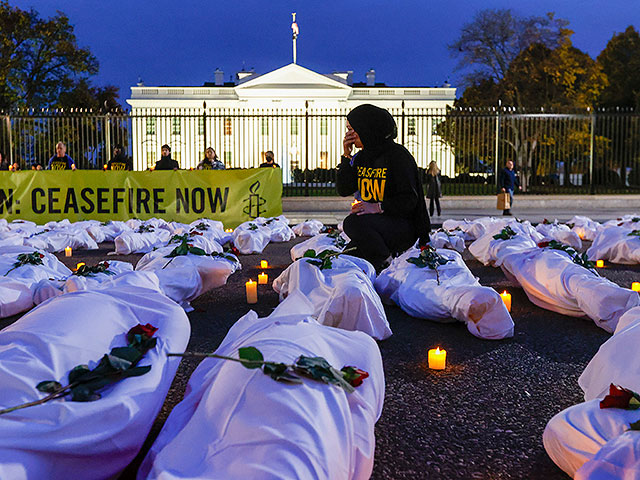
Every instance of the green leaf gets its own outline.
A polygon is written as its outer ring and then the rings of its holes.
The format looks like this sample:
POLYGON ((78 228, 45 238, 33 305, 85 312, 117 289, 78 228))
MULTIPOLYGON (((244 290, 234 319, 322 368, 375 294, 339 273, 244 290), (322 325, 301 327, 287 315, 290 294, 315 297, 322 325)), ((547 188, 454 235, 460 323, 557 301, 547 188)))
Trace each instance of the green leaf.
POLYGON ((59 382, 55 381, 43 381, 37 384, 36 388, 37 390, 44 393, 53 393, 57 391, 62 388, 62 386, 59 382))
POLYGON ((83 402, 88 402, 97 400, 101 398, 101 396, 90 389, 85 385, 80 385, 71 389, 72 401, 83 402))
POLYGON ((207 254, 206 253, 203 249, 202 249, 198 247, 190 247, 189 249, 189 253, 202 256, 207 254))
POLYGON ((110 355, 126 360, 131 364, 135 364, 142 358, 144 354, 134 346, 129 346, 125 347, 116 347, 111 350, 110 355))
POLYGON ((288 365, 281 363, 268 362, 263 365, 263 373, 270 375, 273 380, 296 384, 302 384, 302 379, 292 374, 288 370, 288 365))
POLYGON ((316 254, 315 250, 311 249, 307 249, 303 255, 303 258, 308 258, 306 257, 312 258, 316 258, 316 254))
POLYGON ((81 381, 84 376, 91 373, 88 365, 82 364, 75 367, 69 372, 68 377, 69 383, 74 383, 78 381, 81 381))
POLYGON ((132 363, 132 362, 129 361, 120 357, 111 355, 106 355, 107 358, 109 363, 114 369, 119 370, 125 370, 131 367, 132 363))
POLYGON ((260 368, 262 365, 258 363, 245 363, 248 362, 263 362, 264 358, 261 352, 257 348, 253 347, 243 347, 238 350, 239 357, 243 365, 247 368, 251 369, 260 368))
POLYGON ((122 374, 121 378, 124 378, 135 377, 143 375, 147 373, 151 370, 152 366, 148 365, 150 366, 139 366, 130 368, 125 371, 122 372, 122 374))

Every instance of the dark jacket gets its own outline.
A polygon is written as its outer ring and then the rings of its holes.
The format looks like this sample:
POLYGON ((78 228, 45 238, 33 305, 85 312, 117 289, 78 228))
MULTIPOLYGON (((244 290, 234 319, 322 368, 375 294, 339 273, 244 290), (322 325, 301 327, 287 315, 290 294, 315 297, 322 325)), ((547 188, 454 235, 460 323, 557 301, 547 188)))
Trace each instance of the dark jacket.
POLYGON ((119 154, 110 160, 107 165, 107 169, 116 171, 127 170, 133 170, 132 160, 123 154, 119 154))
POLYGON ((500 171, 498 181, 498 185, 499 189, 503 188, 507 191, 514 191, 515 187, 519 186, 519 182, 514 170, 510 170, 505 167, 500 171))
POLYGON ((74 163, 70 156, 66 155, 63 157, 59 157, 55 155, 51 157, 48 163, 48 170, 71 170, 74 163))
POLYGON ((224 170, 225 166, 216 156, 213 161, 209 160, 208 158, 204 158, 196 167, 198 170, 206 170, 210 169, 217 170, 224 170))
POLYGON ((421 244, 429 241, 430 222, 423 193, 421 180, 415 160, 407 149, 393 141, 397 133, 395 122, 388 111, 371 105, 361 105, 350 112, 347 117, 350 124, 358 134, 363 144, 363 149, 351 159, 343 156, 337 172, 336 184, 339 195, 344 196, 353 195, 357 190, 362 201, 375 203, 380 201, 384 215, 407 218, 413 220, 416 237, 420 239, 421 244))
POLYGON ((442 197, 441 188, 441 177, 439 173, 435 176, 428 174, 426 175, 427 193, 427 198, 438 198, 442 197))
POLYGON ((156 170, 170 170, 179 169, 179 165, 177 161, 173 160, 170 156, 165 157, 163 156, 160 160, 156 162, 155 169, 156 170))

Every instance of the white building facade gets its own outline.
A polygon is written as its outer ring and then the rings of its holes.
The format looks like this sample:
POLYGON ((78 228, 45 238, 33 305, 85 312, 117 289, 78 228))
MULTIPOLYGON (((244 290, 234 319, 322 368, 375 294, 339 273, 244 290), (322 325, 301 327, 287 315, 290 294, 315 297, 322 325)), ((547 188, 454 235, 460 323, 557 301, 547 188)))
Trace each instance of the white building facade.
POLYGON ((274 151, 276 162, 282 167, 284 183, 293 182, 295 170, 336 168, 342 150, 342 139, 346 130, 346 113, 360 104, 369 103, 388 109, 398 122, 398 142, 404 144, 415 157, 419 166, 426 167, 431 160, 436 160, 444 175, 452 175, 454 167, 453 155, 436 134, 436 126, 445 116, 447 107, 454 105, 456 89, 447 85, 443 87, 391 87, 375 83, 375 71, 368 71, 366 84, 351 83, 352 72, 336 73, 323 75, 293 63, 263 75, 247 72, 238 73, 238 83, 222 83, 222 72, 216 71, 216 83, 198 87, 155 87, 140 85, 131 88, 131 98, 126 101, 131 107, 134 169, 144 170, 152 166, 159 159, 160 145, 171 145, 173 158, 179 161, 181 168, 195 168, 204 155, 205 147, 212 146, 228 168, 256 168, 263 160, 265 151, 274 151))

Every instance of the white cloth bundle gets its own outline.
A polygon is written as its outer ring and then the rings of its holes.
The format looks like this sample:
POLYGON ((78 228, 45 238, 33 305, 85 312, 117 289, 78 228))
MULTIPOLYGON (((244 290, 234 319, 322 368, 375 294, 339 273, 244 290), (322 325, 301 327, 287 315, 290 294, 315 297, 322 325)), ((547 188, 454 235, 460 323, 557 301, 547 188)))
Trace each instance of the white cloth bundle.
POLYGON ((140 365, 152 365, 152 369, 144 375, 123 380, 102 390, 102 399, 86 403, 57 400, 0 416, 0 478, 16 480, 45 478, 49 480, 111 478, 129 464, 141 447, 163 403, 179 364, 179 358, 167 358, 166 352, 183 352, 188 343, 191 328, 187 316, 172 300, 154 290, 154 284, 148 283, 149 288, 126 286, 101 293, 92 291, 78 292, 58 297, 42 304, 0 333, 0 407, 4 408, 45 397, 34 388, 42 380, 56 380, 65 384, 70 370, 76 365, 87 364, 91 367, 113 347, 126 345, 125 332, 139 323, 152 323, 157 329, 158 344, 140 361, 140 365))
POLYGON ((33 292, 30 285, 22 281, 6 277, 0 277, 0 318, 8 317, 22 312, 28 310, 33 307, 33 292))
POLYGON ((453 230, 450 232, 443 229, 438 230, 430 233, 430 245, 437 249, 444 248, 453 249, 460 253, 462 253, 465 249, 465 234, 460 230, 453 230))
POLYGON ((147 253, 156 248, 166 245, 171 236, 170 230, 153 227, 153 231, 140 233, 137 233, 137 230, 126 231, 119 235, 115 240, 115 254, 125 255, 133 253, 147 253))
POLYGON ((313 304, 314 310, 313 314, 321 324, 348 330, 362 331, 379 340, 387 338, 392 334, 380 299, 373 286, 375 271, 371 264, 365 260, 346 255, 331 259, 332 267, 324 270, 302 258, 293 263, 273 281, 273 289, 278 292, 282 301, 294 292, 300 292, 313 304))
POLYGON ((544 240, 548 241, 553 240, 569 245, 576 249, 582 249, 582 241, 576 232, 572 230, 566 225, 555 223, 544 224, 544 223, 539 224, 535 227, 538 232, 544 236, 544 240))
POLYGON ((258 369, 249 370, 236 362, 205 358, 191 377, 183 401, 174 408, 138 471, 138 479, 183 479, 206 478, 263 480, 277 478, 343 480, 364 480, 370 477, 373 466, 375 444, 374 425, 381 414, 384 396, 384 373, 379 349, 375 342, 364 334, 325 327, 308 318, 309 306, 304 308, 305 298, 284 301, 268 318, 260 319, 251 311, 233 325, 216 353, 236 357, 240 347, 254 346, 262 352, 266 360, 291 363, 300 355, 321 356, 336 368, 355 366, 369 372, 370 376, 351 394, 339 388, 305 379, 302 385, 290 385, 275 381, 258 369))
POLYGON ((627 228, 632 230, 640 228, 640 214, 628 214, 621 217, 607 221, 602 226, 606 228, 615 226, 619 226, 627 228))
POLYGON ((233 233, 233 242, 235 247, 243 254, 261 253, 271 240, 271 230, 269 227, 261 225, 253 221, 248 221, 238 226, 233 233))
POLYGON ((471 254, 478 260, 485 265, 490 265, 501 266, 503 257, 512 253, 521 252, 531 249, 537 248, 537 242, 541 240, 542 236, 529 225, 521 224, 517 222, 513 222, 508 225, 517 235, 507 240, 498 239, 494 239, 493 236, 499 233, 502 228, 497 225, 493 228, 487 229, 483 235, 476 240, 468 247, 471 254))
POLYGON ((109 260, 107 271, 111 272, 111 274, 105 273, 97 273, 90 276, 85 276, 71 275, 65 282, 63 288, 64 293, 86 290, 95 290, 100 288, 103 283, 114 279, 114 277, 133 271, 133 265, 128 262, 109 260))
MULTIPOLYGON (((101 224, 99 228, 100 228, 101 232, 100 234, 95 233, 93 234, 97 236, 93 238, 100 236, 105 236, 103 241, 110 242, 114 242, 117 237, 126 232, 132 231, 132 228, 124 222, 120 221, 110 221, 105 224, 101 224)), ((90 235, 95 227, 90 227, 88 230, 90 235)))
POLYGON ((232 239, 232 234, 224 231, 224 226, 222 222, 204 218, 193 222, 188 226, 190 227, 189 231, 195 230, 199 233, 208 238, 214 240, 221 245, 224 245, 232 239))
POLYGON ((49 252, 62 252, 68 246, 75 250, 82 249, 93 250, 98 249, 98 245, 85 229, 78 227, 69 226, 69 227, 53 230, 32 236, 23 240, 25 246, 49 252))
POLYGON ((294 262, 297 259, 302 257, 306 251, 311 249, 316 251, 318 253, 327 250, 338 252, 343 251, 346 245, 350 241, 347 235, 342 231, 337 238, 334 238, 325 233, 317 235, 293 246, 290 251, 291 258, 294 262))
POLYGON ((633 235, 629 235, 633 230, 624 226, 610 226, 602 229, 596 236, 591 246, 587 251, 588 257, 594 261, 598 259, 607 260, 613 263, 624 264, 640 264, 640 236, 633 235))
POLYGON ((0 232, 0 248, 11 246, 22 246, 24 243, 24 236, 18 233, 7 231, 5 232, 0 232))
POLYGON ((465 322, 470 333, 480 338, 489 339, 501 339, 513 336, 514 324, 511 317, 498 293, 491 288, 482 286, 472 274, 457 251, 443 249, 437 250, 438 255, 453 260, 437 268, 441 284, 437 283, 436 272, 429 267, 421 268, 407 261, 408 258, 419 256, 420 250, 414 247, 393 260, 390 266, 379 275, 375 282, 376 289, 384 301, 391 301, 399 305, 402 310, 414 317, 443 322, 455 320, 465 322))
POLYGON ((592 220, 587 217, 581 216, 576 215, 570 219, 567 224, 573 224, 572 230, 583 240, 593 241, 593 240, 598 232, 602 227, 601 224, 592 220))
POLYGON ((607 395, 611 383, 638 392, 640 391, 640 369, 637 350, 640 340, 640 306, 629 310, 620 319, 614 335, 602 345, 579 378, 579 383, 585 395, 585 402, 568 408, 553 417, 547 425, 543 437, 545 448, 554 462, 567 473, 578 478, 612 478, 636 479, 640 477, 640 432, 627 432, 630 423, 640 420, 640 410, 633 411, 613 408, 599 409, 599 401, 607 395))
POLYGON ((270 242, 286 242, 296 237, 295 234, 289 225, 289 220, 283 215, 263 220, 262 224, 271 230, 270 242))
POLYGON ((71 274, 71 270, 66 267, 63 263, 59 261, 55 255, 45 252, 37 252, 43 255, 41 265, 36 265, 28 264, 13 268, 19 254, 30 254, 35 252, 35 250, 26 246, 5 247, 0 255, 0 275, 6 276, 15 280, 19 280, 29 285, 36 283, 41 280, 50 278, 65 279, 71 274))
POLYGON ((319 220, 311 219, 312 220, 307 220, 296 225, 292 228, 294 232, 297 236, 308 236, 312 237, 319 234, 324 227, 323 223, 319 220))
POLYGON ((180 281, 171 280, 171 285, 179 286, 182 293, 166 294, 175 300, 177 296, 182 300, 177 303, 189 302, 203 293, 225 284, 229 276, 241 267, 240 263, 233 254, 224 254, 235 260, 231 260, 219 256, 187 254, 169 258, 165 257, 178 245, 171 245, 156 250, 147 254, 141 258, 136 266, 136 271, 152 271, 161 276, 161 285, 165 292, 168 286, 164 283, 172 277, 180 281), (191 270, 197 273, 197 278, 192 275, 184 276, 185 270, 191 270))
POLYGON ((567 252, 545 248, 534 248, 523 252, 512 253, 503 257, 501 265, 503 270, 517 280, 524 290, 531 302, 543 308, 570 316, 588 316, 600 327, 609 332, 613 332, 621 315, 631 308, 640 304, 640 298, 637 293, 622 287, 573 262, 567 252))
MULTIPOLYGON (((215 252, 221 253, 225 249, 215 240, 213 235, 205 235, 206 232, 201 234, 201 232, 197 230, 191 230, 191 232, 183 234, 180 236, 187 234, 188 236, 188 244, 202 249, 208 253, 215 252)), ((175 247, 179 245, 180 241, 174 240, 167 244, 167 246, 171 245, 171 246, 175 247)))

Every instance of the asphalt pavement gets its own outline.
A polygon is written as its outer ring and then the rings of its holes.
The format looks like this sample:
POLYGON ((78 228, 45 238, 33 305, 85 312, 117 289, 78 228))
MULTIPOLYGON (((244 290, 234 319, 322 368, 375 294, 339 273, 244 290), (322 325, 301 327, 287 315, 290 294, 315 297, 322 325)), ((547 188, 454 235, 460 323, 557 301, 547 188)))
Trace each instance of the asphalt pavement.
MULTIPOLYGON (((385 368, 386 392, 383 413, 375 428, 376 440, 373 479, 562 479, 569 478, 550 461, 542 447, 542 432, 548 420, 559 411, 582 400, 582 394, 576 380, 598 347, 611 336, 588 319, 569 317, 544 310, 532 304, 521 289, 511 284, 499 269, 483 266, 466 251, 463 258, 481 283, 512 294, 515 337, 497 342, 472 337, 463 323, 438 323, 412 318, 393 305, 385 308, 394 335, 379 344, 385 368), (436 346, 447 349, 447 370, 433 371, 427 368, 427 350, 436 346)), ((278 296, 271 288, 271 281, 290 264, 289 249, 303 238, 286 243, 269 244, 261 255, 241 256, 242 270, 232 275, 226 285, 205 294, 192 302, 195 310, 189 314, 192 329, 189 351, 213 352, 234 322, 252 308, 261 316, 267 316, 278 304, 278 296), (269 285, 259 285, 259 303, 251 307, 246 304, 244 282, 258 275, 260 259, 269 260, 269 285)), ((133 479, 143 457, 160 430, 170 411, 182 399, 189 377, 200 361, 184 358, 162 409, 141 452, 121 476, 122 480, 133 479)), ((101 244, 99 251, 75 251, 72 258, 57 256, 70 267, 80 260, 92 265, 107 258, 136 262, 142 255, 106 256, 114 244, 101 244)), ((623 287, 640 280, 640 266, 607 265, 600 273, 623 287)), ((19 317, 0 321, 2 328, 19 317)))

